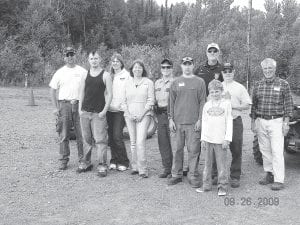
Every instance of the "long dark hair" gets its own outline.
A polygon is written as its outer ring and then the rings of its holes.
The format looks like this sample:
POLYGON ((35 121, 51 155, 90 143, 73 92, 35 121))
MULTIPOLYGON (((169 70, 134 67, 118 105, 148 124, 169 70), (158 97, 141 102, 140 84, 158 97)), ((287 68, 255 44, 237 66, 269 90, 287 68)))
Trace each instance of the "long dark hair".
MULTIPOLYGON (((121 69, 125 68, 124 67, 124 63, 123 58, 121 55, 122 54, 116 53, 114 53, 111 58, 111 62, 112 61, 115 59, 118 59, 116 60, 120 61, 121 65, 121 69)), ((111 67, 111 74, 115 74, 115 72, 112 66, 111 67)))

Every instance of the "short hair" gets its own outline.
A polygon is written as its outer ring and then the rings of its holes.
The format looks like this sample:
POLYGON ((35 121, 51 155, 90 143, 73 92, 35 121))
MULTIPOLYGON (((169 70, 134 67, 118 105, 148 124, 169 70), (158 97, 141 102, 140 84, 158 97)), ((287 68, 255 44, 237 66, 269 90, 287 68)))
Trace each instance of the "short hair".
MULTIPOLYGON (((123 69, 125 67, 123 58, 121 54, 115 52, 112 56, 111 59, 112 62, 115 58, 116 59, 119 61, 120 61, 121 65, 121 69, 123 69)), ((111 67, 111 74, 115 74, 115 72, 112 66, 111 67)))
POLYGON ((140 65, 143 69, 142 77, 147 77, 147 72, 145 68, 145 66, 143 62, 144 61, 137 59, 139 60, 135 60, 132 64, 129 70, 131 78, 132 77, 134 77, 134 75, 132 71, 133 68, 135 64, 136 64, 140 65))
POLYGON ((262 67, 267 64, 272 64, 275 68, 277 65, 277 63, 274 59, 270 58, 265 58, 261 63, 261 67, 262 67))
POLYGON ((209 91, 214 90, 220 90, 222 93, 224 89, 223 86, 222 82, 221 82, 218 80, 215 79, 213 80, 210 82, 209 81, 208 88, 209 91))

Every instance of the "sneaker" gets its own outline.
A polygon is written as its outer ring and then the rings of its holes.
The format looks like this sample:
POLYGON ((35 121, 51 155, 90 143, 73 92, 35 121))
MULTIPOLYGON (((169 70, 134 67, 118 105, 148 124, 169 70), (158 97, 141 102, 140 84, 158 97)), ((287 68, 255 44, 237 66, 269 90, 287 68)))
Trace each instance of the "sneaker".
POLYGON ((87 165, 84 163, 80 163, 76 171, 78 173, 80 173, 90 171, 92 170, 93 166, 92 164, 87 165))
POLYGON ((116 164, 112 163, 111 163, 109 167, 110 170, 116 170, 117 168, 116 164))
POLYGON ((230 184, 232 188, 238 188, 240 185, 240 181, 237 179, 231 179, 230 184))
POLYGON ((212 185, 217 185, 218 183, 218 177, 216 176, 212 178, 212 185))
POLYGON ((189 184, 190 184, 192 188, 199 188, 201 184, 200 181, 194 180, 190 180, 189 178, 189 184))
POLYGON ((179 183, 180 182, 182 182, 182 178, 180 177, 172 177, 168 180, 167 184, 170 185, 175 185, 179 183))
POLYGON ((118 171, 122 171, 122 172, 127 170, 127 167, 122 165, 118 165, 117 168, 118 171))
POLYGON ((218 189, 218 196, 225 196, 227 193, 225 189, 221 187, 218 189))
POLYGON ((140 177, 144 178, 148 178, 148 175, 146 174, 139 174, 140 177))
POLYGON ((279 182, 274 182, 271 186, 271 190, 272 190, 276 191, 284 189, 284 184, 279 182))
POLYGON ((201 188, 197 188, 196 191, 198 193, 202 193, 206 192, 211 191, 211 189, 200 187, 201 188))
POLYGON ((97 175, 100 177, 106 177, 107 175, 107 170, 106 166, 100 165, 99 165, 97 169, 98 170, 97 175))
POLYGON ((139 172, 136 170, 132 170, 131 173, 131 175, 137 175, 139 172))
POLYGON ((157 177, 162 178, 167 178, 172 174, 169 172, 164 172, 162 173, 157 177))
POLYGON ((271 172, 267 172, 266 176, 259 181, 260 186, 261 185, 265 185, 270 184, 274 182, 274 177, 272 173, 271 172))
POLYGON ((59 167, 58 169, 61 170, 66 170, 67 168, 67 163, 62 162, 59 167))

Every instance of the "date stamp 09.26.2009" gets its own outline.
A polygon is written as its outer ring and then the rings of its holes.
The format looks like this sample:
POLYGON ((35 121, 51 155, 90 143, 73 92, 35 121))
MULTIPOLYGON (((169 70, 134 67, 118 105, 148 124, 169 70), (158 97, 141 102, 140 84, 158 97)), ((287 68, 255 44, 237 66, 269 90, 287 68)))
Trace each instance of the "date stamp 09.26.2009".
POLYGON ((277 206, 280 204, 279 197, 259 197, 255 198, 249 197, 242 197, 238 198, 232 197, 225 197, 224 200, 224 205, 227 206, 277 206))

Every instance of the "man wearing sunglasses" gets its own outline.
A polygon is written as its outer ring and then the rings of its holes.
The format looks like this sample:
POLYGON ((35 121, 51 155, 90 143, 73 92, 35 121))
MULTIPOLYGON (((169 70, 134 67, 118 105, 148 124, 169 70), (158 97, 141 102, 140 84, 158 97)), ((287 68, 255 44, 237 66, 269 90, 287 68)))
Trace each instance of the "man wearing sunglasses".
MULTIPOLYGON (((231 101, 233 122, 233 128, 232 141, 229 145, 232 156, 232 160, 230 170, 230 181, 231 187, 236 188, 240 186, 241 165, 242 161, 242 156, 243 134, 243 124, 241 116, 243 110, 248 110, 251 104, 251 100, 249 95, 245 87, 241 84, 235 81, 234 82, 234 77, 235 71, 233 65, 230 63, 224 63, 222 73, 224 80, 223 85, 224 89, 225 97, 231 101)), ((217 171, 216 164, 214 164, 214 170, 217 171)))
POLYGON ((195 74, 196 75, 204 79, 204 80, 206 84, 206 92, 208 96, 208 83, 214 79, 220 80, 219 81, 223 82, 223 78, 221 73, 222 69, 222 65, 219 62, 220 49, 218 44, 214 43, 210 43, 207 47, 206 52, 207 59, 206 63, 202 65, 196 69, 195 74))
POLYGON ((69 161, 70 151, 69 145, 70 131, 72 124, 74 125, 76 137, 78 152, 79 162, 83 161, 83 145, 79 114, 78 108, 80 83, 81 83, 82 78, 87 72, 85 69, 75 64, 75 50, 71 47, 67 47, 64 51, 64 56, 65 66, 56 71, 51 80, 49 85, 52 102, 55 108, 54 113, 59 119, 61 126, 58 131, 59 135, 59 143, 60 147, 59 151, 60 157, 60 163, 59 170, 66 170, 68 161, 69 161))
POLYGON ((161 63, 161 71, 162 77, 155 82, 155 86, 156 114, 158 121, 158 144, 160 153, 162 158, 163 172, 159 176, 159 178, 167 178, 171 174, 173 155, 171 145, 169 125, 168 116, 168 112, 169 92, 171 83, 173 80, 173 64, 171 60, 167 59, 163 59, 161 63))
POLYGON ((200 186, 200 175, 198 169, 200 150, 200 134, 202 113, 206 98, 206 89, 204 80, 198 77, 193 74, 194 62, 191 57, 184 57, 181 62, 182 75, 172 82, 170 90, 170 100, 169 107, 170 111, 169 120, 169 126, 171 131, 176 133, 176 151, 174 156, 172 172, 172 176, 168 181, 168 185, 174 185, 182 181, 183 172, 184 146, 187 145, 188 157, 188 163, 189 171, 188 176, 189 182, 194 189, 200 186))

